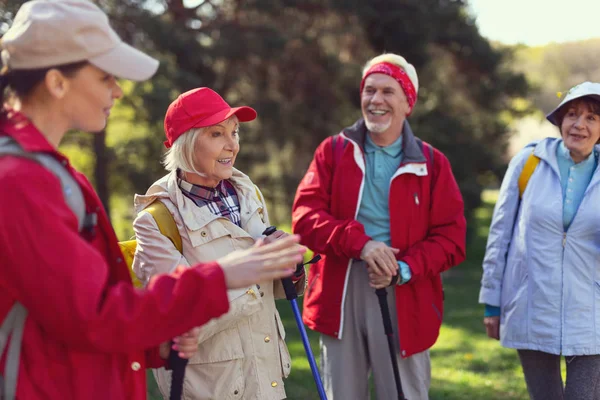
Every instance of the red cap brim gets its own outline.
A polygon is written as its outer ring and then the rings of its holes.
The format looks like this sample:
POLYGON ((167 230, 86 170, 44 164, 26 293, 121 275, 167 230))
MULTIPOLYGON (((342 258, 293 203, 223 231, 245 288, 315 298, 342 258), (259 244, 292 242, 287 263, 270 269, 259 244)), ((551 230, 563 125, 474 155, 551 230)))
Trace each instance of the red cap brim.
POLYGON ((236 107, 220 111, 221 112, 216 113, 209 117, 202 120, 195 124, 189 128, 195 128, 212 126, 220 123, 228 119, 235 114, 238 118, 239 122, 248 122, 254 120, 257 116, 256 111, 250 107, 246 106, 236 107))
MULTIPOLYGON (((195 123, 185 129, 185 131, 194 128, 198 128, 212 126, 224 121, 230 118, 231 116, 236 115, 239 122, 248 122, 254 120, 257 116, 257 112, 253 108, 246 106, 242 106, 240 107, 235 107, 218 112, 209 117, 195 123)), ((164 143, 167 148, 172 147, 168 139, 164 143)))

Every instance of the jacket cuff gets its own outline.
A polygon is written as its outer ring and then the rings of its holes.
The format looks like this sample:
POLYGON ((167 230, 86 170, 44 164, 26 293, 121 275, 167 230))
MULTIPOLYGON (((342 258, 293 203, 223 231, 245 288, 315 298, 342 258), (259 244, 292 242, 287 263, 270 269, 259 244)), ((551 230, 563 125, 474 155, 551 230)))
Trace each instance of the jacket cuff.
POLYGON ((494 306, 487 304, 485 304, 484 313, 484 317, 495 317, 500 316, 501 312, 501 311, 500 307, 494 306))
POLYGON ((368 241, 369 242, 372 238, 366 235, 363 235, 362 237, 354 241, 354 245, 352 249, 351 250, 351 258, 358 260, 362 259, 361 258, 361 254, 362 250, 368 241))
POLYGON ((406 262, 402 261, 398 261, 399 270, 399 274, 397 275, 398 279, 397 285, 401 285, 406 283, 411 279, 412 275, 409 265, 406 262))
POLYGON ((167 360, 160 357, 159 350, 159 346, 152 348, 145 351, 146 368, 158 368, 167 366, 167 360))

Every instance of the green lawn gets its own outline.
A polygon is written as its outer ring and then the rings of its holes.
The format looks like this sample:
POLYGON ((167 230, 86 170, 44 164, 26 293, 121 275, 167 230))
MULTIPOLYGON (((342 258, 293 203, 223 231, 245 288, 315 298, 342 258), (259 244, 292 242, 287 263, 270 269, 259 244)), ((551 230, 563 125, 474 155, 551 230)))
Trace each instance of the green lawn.
MULTIPOLYGON (((431 400, 499 399, 526 400, 528 397, 517 356, 515 351, 500 347, 497 342, 487 338, 482 323, 483 308, 477 302, 481 272, 481 265, 495 194, 489 192, 484 194, 485 206, 478 210, 477 236, 469 246, 467 261, 446 273, 444 277, 444 283, 446 294, 444 323, 439 339, 431 351, 432 361, 432 381, 430 395, 431 400)), ((291 375, 286 382, 286 390, 290 400, 318 400, 318 396, 291 309, 287 301, 278 301, 278 308, 284 321, 287 332, 288 344, 293 360, 293 367, 291 375)), ((315 354, 318 358, 318 335, 309 330, 309 335, 315 354)), ((150 397, 157 400, 158 396, 150 397)))

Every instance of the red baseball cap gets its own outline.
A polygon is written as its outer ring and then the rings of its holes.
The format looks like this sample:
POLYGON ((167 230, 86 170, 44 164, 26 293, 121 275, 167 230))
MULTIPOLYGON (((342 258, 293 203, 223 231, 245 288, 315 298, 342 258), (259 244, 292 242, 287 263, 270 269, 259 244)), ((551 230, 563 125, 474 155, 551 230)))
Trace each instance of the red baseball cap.
POLYGON ((214 125, 226 120, 235 114, 240 122, 246 122, 254 120, 258 114, 253 108, 245 106, 232 108, 219 94, 209 88, 203 87, 184 92, 174 101, 170 105, 167 110, 164 122, 164 128, 167 140, 163 143, 169 149, 175 141, 183 134, 193 128, 205 127, 214 125))

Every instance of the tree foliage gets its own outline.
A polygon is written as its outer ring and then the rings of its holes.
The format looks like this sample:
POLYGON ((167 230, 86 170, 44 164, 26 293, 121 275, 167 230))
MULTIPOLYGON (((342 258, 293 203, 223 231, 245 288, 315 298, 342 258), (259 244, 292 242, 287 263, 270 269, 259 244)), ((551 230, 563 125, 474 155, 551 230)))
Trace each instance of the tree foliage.
MULTIPOLYGON (((159 163, 164 137, 162 123, 166 107, 178 94, 198 86, 208 86, 220 93, 233 105, 247 104, 255 108, 260 116, 256 121, 242 125, 241 150, 236 166, 251 176, 264 191, 276 222, 289 221, 289 214, 296 187, 320 142, 360 117, 358 89, 362 65, 371 57, 385 51, 401 54, 416 66, 421 86, 415 111, 410 120, 416 134, 442 150, 449 157, 466 202, 468 218, 480 201, 480 193, 490 171, 503 170, 503 155, 509 135, 508 122, 527 110, 518 108, 515 100, 527 96, 528 86, 525 77, 511 68, 513 55, 510 49, 493 47, 480 34, 463 1, 443 0, 219 0, 163 0, 99 0, 99 5, 109 13, 114 26, 125 40, 159 58, 162 63, 156 76, 149 82, 125 85, 126 93, 107 130, 107 150, 102 159, 107 160, 108 187, 114 195, 131 199, 134 193, 143 193, 152 182, 164 173, 159 163)), ((0 17, 9 20, 12 14, 6 10, 0 17)), ((86 141, 76 136, 80 144, 86 141)))
POLYGON ((560 101, 557 97, 557 92, 565 93, 572 87, 584 81, 600 82, 600 36, 599 38, 576 42, 554 43, 545 46, 531 47, 521 46, 517 49, 514 68, 517 71, 526 73, 532 87, 531 100, 535 107, 544 113, 548 113, 557 106, 560 101))

